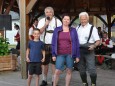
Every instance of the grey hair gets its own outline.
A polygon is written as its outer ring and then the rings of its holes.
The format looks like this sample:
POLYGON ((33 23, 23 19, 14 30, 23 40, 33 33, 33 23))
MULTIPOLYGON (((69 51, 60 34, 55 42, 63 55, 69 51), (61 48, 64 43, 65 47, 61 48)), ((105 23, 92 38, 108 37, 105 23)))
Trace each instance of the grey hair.
POLYGON ((53 14, 54 16, 54 9, 51 7, 46 7, 44 11, 46 14, 46 10, 50 10, 53 14))
POLYGON ((79 15, 79 20, 80 18, 80 17, 86 15, 89 21, 89 16, 87 12, 81 12, 79 15))

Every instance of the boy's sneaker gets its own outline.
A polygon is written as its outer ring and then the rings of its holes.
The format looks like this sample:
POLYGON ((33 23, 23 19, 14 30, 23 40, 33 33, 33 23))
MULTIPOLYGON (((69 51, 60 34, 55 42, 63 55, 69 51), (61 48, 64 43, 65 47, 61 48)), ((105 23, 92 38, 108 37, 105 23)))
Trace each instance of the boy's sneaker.
POLYGON ((47 81, 45 81, 43 80, 40 86, 47 86, 47 81))
POLYGON ((88 86, 88 83, 83 83, 83 86, 88 86))

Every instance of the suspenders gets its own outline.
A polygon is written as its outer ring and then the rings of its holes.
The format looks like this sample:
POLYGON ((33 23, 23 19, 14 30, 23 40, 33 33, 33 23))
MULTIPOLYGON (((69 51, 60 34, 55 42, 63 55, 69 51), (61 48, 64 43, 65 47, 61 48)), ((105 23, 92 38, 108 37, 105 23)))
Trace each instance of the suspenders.
MULTIPOLYGON (((46 33, 53 33, 53 30, 48 30, 50 31, 45 30, 48 28, 45 28, 44 39, 43 40, 45 43, 45 39, 46 33)), ((55 25, 57 28, 57 18, 55 18, 55 25)), ((46 19, 45 20, 46 22, 46 19)))
MULTIPOLYGON (((90 39, 93 29, 94 26, 92 24, 89 35, 87 42, 88 43, 90 39)), ((81 25, 80 23, 77 30, 78 32, 78 30, 81 25)))

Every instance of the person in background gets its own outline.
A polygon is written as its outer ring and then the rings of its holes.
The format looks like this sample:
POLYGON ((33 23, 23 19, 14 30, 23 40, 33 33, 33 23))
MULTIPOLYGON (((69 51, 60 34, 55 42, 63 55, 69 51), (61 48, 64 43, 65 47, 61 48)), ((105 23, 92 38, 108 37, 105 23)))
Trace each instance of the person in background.
POLYGON ((74 58, 78 64, 80 55, 79 50, 79 42, 77 34, 76 29, 69 26, 70 22, 70 16, 68 14, 64 14, 62 17, 62 24, 63 22, 62 26, 55 28, 52 39, 52 57, 53 61, 56 61, 56 68, 54 76, 54 81, 53 86, 57 86, 57 85, 59 78, 60 74, 64 69, 64 64, 66 64, 66 69, 65 86, 70 86, 70 83, 72 75, 72 70, 74 62, 74 58))
POLYGON ((39 75, 43 74, 42 73, 42 71, 41 64, 43 63, 40 63, 45 61, 45 54, 44 43, 43 42, 39 40, 40 34, 40 33, 39 29, 34 29, 33 32, 34 39, 29 41, 26 53, 26 60, 28 63, 28 86, 32 85, 31 84, 31 81, 34 73, 36 76, 36 86, 39 86, 39 78, 40 80, 39 75))
POLYGON ((32 33, 33 35, 33 30, 37 28, 38 21, 39 20, 35 19, 34 18, 33 23, 29 30, 29 40, 33 40, 34 39, 32 33))
MULTIPOLYGON (((101 46, 97 46, 95 50, 95 54, 98 56, 96 56, 97 58, 100 53, 101 55, 101 50, 100 52, 101 46)), ((103 30, 102 32, 101 27, 97 27, 98 32, 100 39, 101 39, 103 35, 103 30)))
POLYGON ((107 50, 111 50, 109 49, 113 48, 113 44, 112 40, 108 38, 108 34, 109 33, 105 32, 103 34, 102 40, 101 38, 102 49, 107 52, 109 51, 107 50))
MULTIPOLYGON (((102 33, 103 37, 101 38, 101 42, 100 49, 99 50, 100 54, 103 54, 101 55, 99 55, 98 55, 97 59, 99 64, 103 64, 105 60, 105 59, 104 56, 101 56, 104 55, 106 55, 108 52, 108 54, 112 52, 113 48, 113 41, 112 40, 108 38, 108 33, 107 32, 103 32, 103 35, 102 33)), ((107 59, 106 60, 108 60, 104 63, 107 65, 109 65, 110 62, 111 64, 111 60, 107 59)))
POLYGON ((14 27, 14 29, 18 30, 17 31, 16 36, 15 34, 14 38, 17 42, 16 48, 20 53, 20 29, 19 24, 18 26, 15 22, 14 27))
POLYGON ((83 84, 83 86, 88 86, 87 78, 87 74, 86 71, 88 71, 90 75, 91 81, 91 86, 96 86, 97 73, 96 73, 95 58, 94 50, 99 44, 100 46, 100 38, 98 34, 98 32, 96 28, 97 27, 95 27, 90 24, 89 23, 89 16, 87 12, 81 12, 79 15, 80 23, 81 25, 77 27, 76 28, 77 31, 80 44, 80 60, 78 64, 78 69, 80 73, 80 76, 82 80, 83 84), (88 48, 82 46, 86 44, 88 44, 90 45, 86 47, 88 48), (88 40, 90 32, 91 32, 91 35, 89 40, 88 40), (92 28, 92 33, 91 31, 92 28))
POLYGON ((52 60, 51 48, 51 44, 53 32, 55 28, 62 25, 61 21, 58 19, 54 17, 54 11, 52 7, 46 7, 44 11, 45 13, 45 18, 43 18, 40 20, 39 21, 37 28, 39 28, 42 35, 40 36, 40 40, 44 42, 45 44, 46 55, 46 59, 45 62, 41 63, 43 64, 42 68, 43 70, 42 74, 43 78, 42 81, 41 86, 46 86, 47 85, 47 81, 48 69, 50 61, 52 65, 51 64, 52 68, 51 66, 52 70, 52 84, 53 82, 53 78, 55 70, 55 62, 53 61, 52 60))
POLYGON ((102 37, 103 31, 102 33, 101 27, 99 27, 97 28, 99 36, 101 39, 102 37))

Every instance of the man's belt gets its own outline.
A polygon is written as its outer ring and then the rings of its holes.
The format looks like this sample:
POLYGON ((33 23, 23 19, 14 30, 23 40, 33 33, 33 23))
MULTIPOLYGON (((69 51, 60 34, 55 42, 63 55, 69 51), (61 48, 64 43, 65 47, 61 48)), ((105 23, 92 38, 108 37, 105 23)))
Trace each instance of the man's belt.
POLYGON ((47 33, 53 33, 53 30, 49 30, 47 31, 45 32, 47 33))

